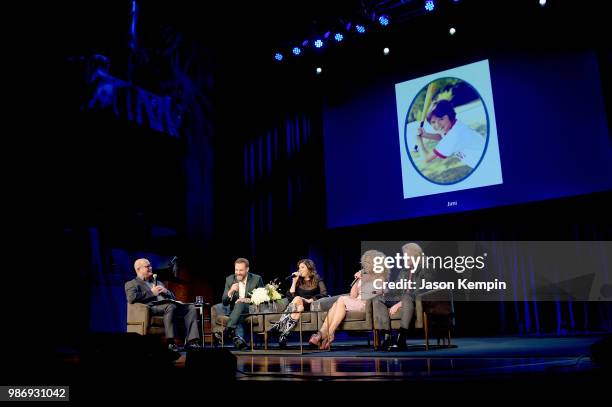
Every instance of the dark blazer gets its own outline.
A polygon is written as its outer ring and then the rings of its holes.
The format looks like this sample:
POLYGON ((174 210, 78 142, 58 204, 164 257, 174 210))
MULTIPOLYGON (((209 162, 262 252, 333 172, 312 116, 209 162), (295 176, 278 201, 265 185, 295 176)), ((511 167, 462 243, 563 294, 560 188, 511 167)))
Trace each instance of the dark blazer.
MULTIPOLYGON (((222 303, 225 305, 229 305, 235 302, 239 297, 239 293, 237 290, 230 299, 228 293, 234 283, 238 283, 234 273, 226 278, 225 287, 222 299, 222 303)), ((264 287, 263 279, 259 275, 249 272, 248 275, 246 287, 245 297, 250 298, 250 293, 256 288, 260 287, 264 287)))
MULTIPOLYGON (((154 295, 145 282, 139 278, 135 278, 125 283, 125 291, 128 303, 132 304, 135 303, 145 303, 145 304, 158 299, 156 295, 154 295)), ((167 292, 161 295, 165 298, 172 299, 176 299, 175 295, 169 289, 167 292)), ((164 286, 164 285, 161 281, 157 281, 157 285, 164 286)))

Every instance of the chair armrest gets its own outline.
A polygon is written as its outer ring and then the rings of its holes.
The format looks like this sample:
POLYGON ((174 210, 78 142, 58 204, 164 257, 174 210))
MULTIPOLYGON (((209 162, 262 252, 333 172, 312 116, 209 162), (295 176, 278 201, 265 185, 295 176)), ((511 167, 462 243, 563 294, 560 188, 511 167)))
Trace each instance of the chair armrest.
POLYGON ((127 305, 127 330, 130 331, 130 325, 141 325, 142 329, 142 334, 147 334, 150 322, 150 311, 149 307, 145 304, 139 303, 128 304, 127 305))
POLYGON ((224 307, 223 303, 217 303, 211 307, 211 328, 213 332, 216 332, 221 331, 221 325, 218 324, 217 319, 219 315, 224 315, 224 307))

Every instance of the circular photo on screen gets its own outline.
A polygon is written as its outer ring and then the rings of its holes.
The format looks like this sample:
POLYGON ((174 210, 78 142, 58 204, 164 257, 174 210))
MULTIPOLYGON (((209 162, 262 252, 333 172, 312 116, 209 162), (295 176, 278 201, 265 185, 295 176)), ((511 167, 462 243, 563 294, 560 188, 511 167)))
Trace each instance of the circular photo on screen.
POLYGON ((404 128, 404 137, 410 161, 418 173, 430 182, 445 185, 461 182, 476 170, 485 154, 489 136, 489 120, 486 107, 481 97, 474 87, 462 79, 451 77, 447 77, 434 80, 421 89, 412 101, 406 117, 404 128))

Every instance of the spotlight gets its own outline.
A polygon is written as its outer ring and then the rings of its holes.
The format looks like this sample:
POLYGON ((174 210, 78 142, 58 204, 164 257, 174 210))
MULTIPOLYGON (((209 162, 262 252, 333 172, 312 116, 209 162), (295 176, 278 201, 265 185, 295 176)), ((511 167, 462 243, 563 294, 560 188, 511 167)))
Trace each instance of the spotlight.
POLYGON ((276 54, 275 52, 274 59, 277 61, 282 61, 283 57, 283 55, 281 53, 277 52, 276 54))
POLYGON ((302 43, 302 47, 307 47, 309 43, 309 40, 304 40, 302 43))
POLYGON ((356 31, 361 34, 365 33, 366 31, 366 30, 365 26, 358 24, 355 27, 356 31))
POLYGON ((296 56, 300 55, 302 52, 301 48, 300 48, 296 46, 292 49, 292 53, 296 56))
POLYGON ((324 44, 322 40, 320 39, 316 39, 318 40, 315 40, 314 44, 315 48, 322 48, 324 44))
POLYGON ((331 32, 329 31, 325 33, 323 37, 325 38, 323 39, 328 39, 331 34, 331 32))
POLYGON ((320 74, 322 73, 322 69, 321 67, 317 67, 316 70, 316 74, 320 74))
POLYGON ((452 26, 449 30, 449 34, 452 35, 454 35, 456 33, 456 29, 453 27, 452 26))
POLYGON ((389 19, 389 17, 385 15, 382 15, 378 17, 378 21, 381 26, 388 26, 390 22, 389 19))
POLYGON ((386 55, 388 55, 390 51, 391 50, 387 47, 386 46, 383 50, 383 54, 386 55))
POLYGON ((343 39, 344 38, 342 34, 340 33, 336 33, 334 36, 335 41, 337 42, 341 42, 343 39))
POLYGON ((539 0, 540 7, 541 6, 545 6, 547 2, 546 0, 539 0))
POLYGON ((424 6, 425 10, 429 12, 433 11, 435 8, 435 1, 433 0, 426 0, 424 6))

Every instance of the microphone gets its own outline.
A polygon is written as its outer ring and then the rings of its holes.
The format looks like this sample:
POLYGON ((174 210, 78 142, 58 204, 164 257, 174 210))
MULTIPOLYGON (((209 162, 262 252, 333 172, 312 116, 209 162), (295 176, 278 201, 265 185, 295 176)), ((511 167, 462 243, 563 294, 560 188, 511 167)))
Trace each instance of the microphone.
MULTIPOLYGON (((357 278, 356 277, 350 285, 350 287, 351 287, 355 286, 353 285, 357 283, 359 279, 357 278)), ((362 277, 364 273, 365 274, 363 271, 364 270, 360 270, 361 274, 362 272, 362 277)))
POLYGON ((157 286, 157 274, 153 274, 154 284, 154 286, 157 286))
POLYGON ((287 277, 286 276, 286 280, 288 280, 294 278, 296 275, 297 272, 299 276, 299 272, 297 271, 295 272, 291 274, 287 277))

